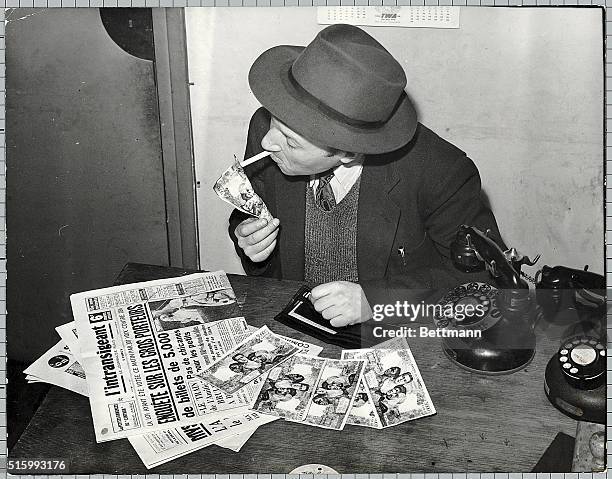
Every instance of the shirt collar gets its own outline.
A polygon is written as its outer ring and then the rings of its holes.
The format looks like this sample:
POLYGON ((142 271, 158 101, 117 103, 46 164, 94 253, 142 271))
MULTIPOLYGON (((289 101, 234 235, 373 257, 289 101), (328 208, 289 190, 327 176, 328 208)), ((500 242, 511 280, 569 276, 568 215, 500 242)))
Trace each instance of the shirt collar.
MULTIPOLYGON (((334 176, 330 184, 347 193, 360 175, 363 167, 364 157, 361 155, 348 164, 342 163, 333 170, 334 176)), ((310 188, 318 186, 319 178, 314 175, 311 175, 309 183, 310 188)))

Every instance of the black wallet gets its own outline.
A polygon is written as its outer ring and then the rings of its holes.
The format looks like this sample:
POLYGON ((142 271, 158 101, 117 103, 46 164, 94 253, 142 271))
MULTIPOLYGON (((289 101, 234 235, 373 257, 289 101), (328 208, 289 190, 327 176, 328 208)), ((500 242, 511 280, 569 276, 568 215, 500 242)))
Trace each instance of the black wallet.
POLYGON ((279 314, 275 316, 275 319, 285 325, 329 344, 333 344, 348 349, 356 349, 365 347, 371 344, 363 334, 361 324, 339 328, 335 328, 331 326, 329 320, 325 319, 320 313, 315 310, 309 298, 311 290, 306 286, 302 286, 285 307, 279 314))

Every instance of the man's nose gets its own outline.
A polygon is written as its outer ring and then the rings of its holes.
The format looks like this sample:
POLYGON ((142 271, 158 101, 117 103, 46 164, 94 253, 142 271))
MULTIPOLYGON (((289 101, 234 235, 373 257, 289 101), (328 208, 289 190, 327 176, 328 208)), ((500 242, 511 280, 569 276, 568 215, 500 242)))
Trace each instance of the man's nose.
POLYGON ((276 133, 271 128, 263 138, 261 142, 261 145, 264 150, 273 152, 277 152, 281 150, 281 148, 276 138, 276 133))

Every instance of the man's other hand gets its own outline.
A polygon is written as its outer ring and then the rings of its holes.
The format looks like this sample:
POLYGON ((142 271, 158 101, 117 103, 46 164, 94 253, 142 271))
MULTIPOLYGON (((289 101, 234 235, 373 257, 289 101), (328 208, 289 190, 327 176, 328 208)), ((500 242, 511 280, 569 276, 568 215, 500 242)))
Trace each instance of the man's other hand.
POLYGON ((315 309, 322 314, 324 318, 329 320, 332 327, 342 327, 359 323, 364 322, 372 318, 372 311, 364 292, 360 285, 355 283, 344 281, 337 281, 319 285, 312 289, 310 299, 315 309))
POLYGON ((252 262, 261 262, 266 260, 272 253, 276 245, 280 222, 276 217, 269 222, 265 219, 253 218, 248 218, 240 223, 235 229, 235 233, 240 247, 252 262))

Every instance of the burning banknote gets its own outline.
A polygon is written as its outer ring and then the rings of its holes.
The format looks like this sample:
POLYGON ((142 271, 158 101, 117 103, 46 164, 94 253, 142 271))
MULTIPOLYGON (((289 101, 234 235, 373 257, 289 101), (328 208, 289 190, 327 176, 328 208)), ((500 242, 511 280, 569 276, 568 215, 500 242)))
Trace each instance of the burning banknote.
POLYGON ((241 211, 250 215, 270 221, 272 217, 267 207, 261 198, 254 190, 241 165, 237 161, 226 170, 216 182, 213 188, 216 194, 222 199, 241 211))

